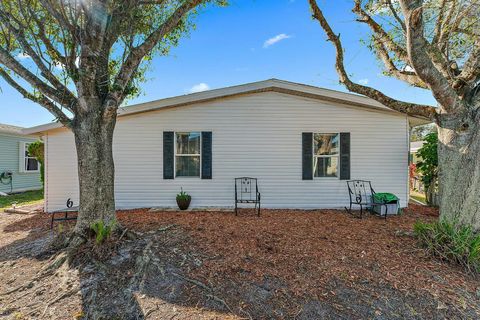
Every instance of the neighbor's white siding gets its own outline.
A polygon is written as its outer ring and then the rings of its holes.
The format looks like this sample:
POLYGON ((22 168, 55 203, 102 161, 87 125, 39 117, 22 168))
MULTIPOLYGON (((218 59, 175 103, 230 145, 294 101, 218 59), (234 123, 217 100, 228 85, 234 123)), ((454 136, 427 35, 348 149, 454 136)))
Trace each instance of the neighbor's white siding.
MULTIPOLYGON (((330 178, 302 181, 301 132, 351 132, 351 177, 371 180, 376 191, 396 193, 405 207, 407 199, 408 167, 408 124, 405 116, 372 111, 278 93, 268 92, 243 96, 211 102, 161 110, 119 118, 114 137, 114 154, 116 170, 116 203, 118 208, 175 206, 175 196, 182 188, 192 194, 192 207, 233 207, 235 177, 246 176, 257 177, 262 195, 262 207, 277 208, 336 208, 348 204, 346 181, 330 178), (198 178, 178 178, 174 180, 163 180, 162 155, 162 131, 212 131, 213 180, 202 180, 198 178)), ((65 129, 49 131, 47 139, 47 167, 46 209, 50 211, 64 207, 68 197, 78 204, 78 189, 76 159, 73 135, 65 129)))

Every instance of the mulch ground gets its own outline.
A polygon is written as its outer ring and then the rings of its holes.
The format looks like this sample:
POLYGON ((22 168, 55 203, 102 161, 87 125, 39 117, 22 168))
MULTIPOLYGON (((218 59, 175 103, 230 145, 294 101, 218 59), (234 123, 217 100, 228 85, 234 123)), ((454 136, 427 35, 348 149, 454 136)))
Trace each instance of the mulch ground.
MULTIPOLYGON (((244 318, 296 318, 300 319, 329 318, 374 318, 381 319, 404 318, 476 318, 480 309, 480 282, 478 277, 468 274, 458 266, 443 262, 429 256, 418 246, 412 234, 413 225, 417 220, 434 221, 438 216, 437 209, 412 205, 401 214, 384 220, 372 215, 359 220, 341 210, 262 210, 261 217, 254 216, 253 210, 242 209, 238 217, 229 212, 173 212, 142 209, 117 212, 121 224, 132 230, 148 234, 166 226, 172 226, 177 232, 165 232, 161 250, 169 254, 158 258, 171 259, 177 269, 182 271, 186 279, 193 279, 214 289, 215 297, 220 297, 223 305, 209 305, 193 298, 200 292, 195 291, 178 297, 179 304, 197 308, 191 301, 197 301, 200 308, 221 309, 228 314, 244 318)), ((6 249, 0 254, 1 261, 15 260, 15 252, 21 243, 49 235, 49 216, 41 214, 19 218, 1 218, 0 248, 6 249)), ((0 266, 0 273, 6 272, 0 266)))

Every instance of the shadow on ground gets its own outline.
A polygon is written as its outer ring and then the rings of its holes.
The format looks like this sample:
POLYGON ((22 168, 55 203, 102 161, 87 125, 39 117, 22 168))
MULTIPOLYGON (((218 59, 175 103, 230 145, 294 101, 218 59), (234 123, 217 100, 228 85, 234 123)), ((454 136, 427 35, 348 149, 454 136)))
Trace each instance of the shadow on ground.
POLYGON ((0 296, 0 318, 63 319, 67 318, 88 319, 339 319, 453 319, 478 318, 479 300, 468 288, 461 292, 457 280, 480 286, 479 280, 460 273, 457 268, 431 261, 413 249, 404 250, 414 242, 407 236, 395 235, 417 218, 410 217, 385 221, 368 218, 361 221, 341 213, 269 211, 259 219, 244 211, 238 218, 226 213, 149 213, 144 211, 120 213, 121 222, 141 233, 139 237, 109 244, 109 249, 92 250, 82 249, 69 266, 64 265, 48 276, 28 284, 56 256, 50 245, 54 240, 53 233, 48 230, 48 216, 38 215, 16 220, 3 225, 3 237, 21 233, 22 237, 0 247, 0 293, 22 285, 28 285, 8 295, 0 296), (393 278, 405 267, 399 264, 397 272, 392 269, 395 263, 389 263, 393 258, 407 265, 418 260, 418 271, 426 279, 453 286, 451 290, 438 289, 437 297, 428 290, 432 283, 421 284, 408 290, 404 287, 398 288, 393 278), (371 254, 368 244, 375 240, 382 241, 376 251, 371 254), (438 270, 427 270, 430 265, 436 266, 438 270))

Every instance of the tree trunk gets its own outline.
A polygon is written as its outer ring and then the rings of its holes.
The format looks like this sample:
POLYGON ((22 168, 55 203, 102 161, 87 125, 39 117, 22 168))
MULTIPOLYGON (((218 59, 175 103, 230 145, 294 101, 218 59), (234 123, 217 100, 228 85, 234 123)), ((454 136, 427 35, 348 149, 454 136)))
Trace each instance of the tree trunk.
POLYGON ((468 121, 460 125, 461 130, 453 130, 439 126, 438 131, 439 142, 438 149, 439 171, 440 209, 441 217, 446 218, 453 222, 470 225, 476 230, 480 230, 480 124, 475 116, 474 119, 468 121))
POLYGON ((115 174, 112 149, 113 135, 116 120, 116 116, 105 117, 100 107, 96 108, 91 108, 89 113, 77 115, 73 128, 75 139, 77 154, 80 198, 78 219, 74 230, 77 235, 85 236, 89 234, 93 222, 101 220, 107 225, 112 225, 114 230, 119 229, 120 225, 117 222, 115 212, 114 183, 114 178, 115 174))

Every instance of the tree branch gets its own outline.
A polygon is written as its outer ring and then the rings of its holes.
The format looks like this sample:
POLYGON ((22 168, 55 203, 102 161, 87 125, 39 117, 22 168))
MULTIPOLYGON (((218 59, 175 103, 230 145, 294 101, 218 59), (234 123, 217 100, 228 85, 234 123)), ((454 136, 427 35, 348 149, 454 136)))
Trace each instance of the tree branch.
POLYGON ((30 56, 32 60, 37 66, 41 72, 42 76, 49 82, 60 92, 62 97, 62 101, 66 101, 66 103, 61 103, 68 108, 72 105, 74 100, 76 99, 75 97, 66 86, 61 83, 57 78, 44 64, 41 59, 33 49, 27 41, 25 35, 23 31, 23 27, 17 22, 19 28, 15 28, 9 21, 9 16, 2 10, 0 10, 0 18, 2 18, 2 22, 12 33, 24 51, 30 56))
POLYGON ((388 49, 396 54, 398 58, 407 64, 411 64, 409 62, 407 51, 393 40, 389 34, 361 7, 361 0, 355 0, 355 4, 352 10, 359 18, 357 21, 367 24, 375 35, 377 39, 381 40, 388 49))
POLYGON ((404 31, 406 30, 406 27, 404 22, 400 17, 398 14, 398 13, 394 7, 391 0, 387 0, 387 3, 391 12, 393 16, 396 20, 401 26, 404 31))
POLYGON ((48 85, 35 75, 24 67, 24 66, 12 57, 4 48, 0 46, 0 63, 7 67, 21 77, 26 81, 32 86, 36 88, 46 96, 58 103, 64 107, 70 110, 73 101, 72 101, 64 96, 60 96, 56 90, 48 85))
POLYGON ((402 71, 397 68, 395 64, 392 60, 387 50, 382 42, 377 39, 374 39, 374 47, 379 57, 382 61, 384 65, 387 72, 391 75, 398 79, 408 83, 409 84, 416 87, 426 89, 428 88, 424 82, 413 72, 402 71))
POLYGON ((115 79, 111 96, 118 104, 122 101, 125 95, 125 89, 128 85, 132 76, 136 71, 141 62, 146 55, 149 54, 162 38, 177 26, 188 12, 199 5, 205 2, 205 0, 190 0, 185 2, 179 7, 174 12, 162 25, 150 34, 142 44, 132 49, 122 66, 115 79))
POLYGON ((6 82, 20 93, 23 97, 32 101, 39 104, 50 112, 57 117, 58 120, 64 125, 71 128, 71 119, 68 118, 63 111, 43 95, 37 96, 31 93, 26 90, 20 85, 2 68, 0 68, 0 75, 6 82))
POLYGON ((341 82, 351 91, 367 96, 383 104, 392 109, 406 114, 412 116, 419 116, 433 120, 436 120, 436 110, 434 107, 399 101, 390 97, 375 89, 370 87, 357 84, 350 80, 344 67, 343 49, 339 37, 334 33, 317 4, 315 0, 308 0, 313 13, 313 17, 318 21, 325 32, 328 38, 333 44, 336 50, 336 69, 341 82))
POLYGON ((452 85, 454 89, 461 89, 472 82, 477 80, 478 77, 480 77, 480 38, 479 36, 475 42, 474 47, 468 58, 464 64, 461 73, 457 77, 452 85))
POLYGON ((444 110, 451 111, 459 107, 460 99, 445 77, 435 66, 430 55, 428 54, 430 45, 424 37, 423 11, 421 1, 415 0, 400 0, 403 12, 406 18, 407 34, 407 48, 408 54, 416 73, 422 81, 428 85, 432 92, 435 98, 441 105, 444 110))

